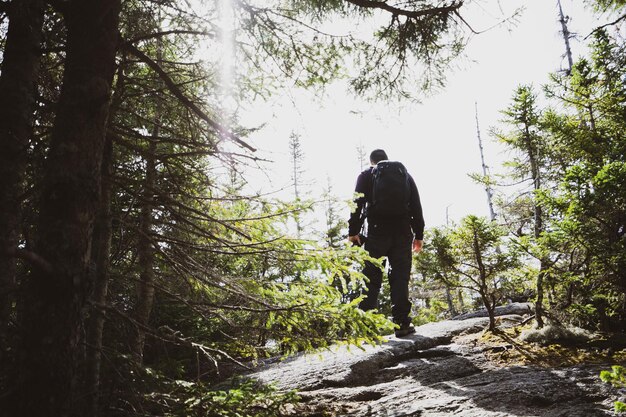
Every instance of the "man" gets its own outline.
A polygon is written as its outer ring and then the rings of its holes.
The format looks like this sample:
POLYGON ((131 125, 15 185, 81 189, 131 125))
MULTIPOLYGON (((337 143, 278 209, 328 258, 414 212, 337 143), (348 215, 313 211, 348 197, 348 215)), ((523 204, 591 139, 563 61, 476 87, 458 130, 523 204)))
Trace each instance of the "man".
MULTIPOLYGON (((358 245, 364 244, 367 252, 374 258, 387 257, 390 264, 389 281, 391 289, 391 297, 393 321, 399 326, 394 333, 398 338, 415 332, 410 316, 411 306, 409 299, 409 281, 412 263, 411 249, 415 252, 421 251, 423 242, 424 222, 418 191, 413 179, 399 162, 389 161, 384 149, 375 149, 370 156, 371 167, 358 176, 355 192, 363 195, 355 200, 356 208, 349 220, 349 241, 358 245), (363 242, 360 233, 366 216, 368 223, 367 241, 363 242)), ((364 310, 376 309, 382 282, 382 270, 368 261, 363 272, 369 280, 364 299, 359 307, 364 310)))

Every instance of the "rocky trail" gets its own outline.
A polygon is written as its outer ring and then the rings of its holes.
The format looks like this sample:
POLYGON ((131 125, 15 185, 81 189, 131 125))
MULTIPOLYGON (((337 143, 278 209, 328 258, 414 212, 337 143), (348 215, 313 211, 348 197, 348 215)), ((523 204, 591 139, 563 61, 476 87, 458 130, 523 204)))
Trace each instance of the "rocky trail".
MULTIPOLYGON (((609 363, 560 367, 524 366, 506 366, 489 359, 490 352, 512 348, 506 344, 492 346, 476 343, 477 337, 488 325, 488 318, 474 317, 463 320, 452 320, 418 326, 416 334, 401 339, 390 336, 387 342, 379 346, 364 346, 363 350, 356 348, 338 347, 321 353, 300 355, 266 367, 250 376, 264 383, 274 383, 280 390, 297 390, 302 401, 287 411, 293 416, 354 416, 405 417, 464 416, 470 417, 511 416, 573 417, 614 416, 612 403, 617 399, 617 390, 601 382, 598 376, 600 371, 607 368, 609 363)), ((523 318, 519 315, 506 315, 499 318, 501 325, 520 323, 523 318)))

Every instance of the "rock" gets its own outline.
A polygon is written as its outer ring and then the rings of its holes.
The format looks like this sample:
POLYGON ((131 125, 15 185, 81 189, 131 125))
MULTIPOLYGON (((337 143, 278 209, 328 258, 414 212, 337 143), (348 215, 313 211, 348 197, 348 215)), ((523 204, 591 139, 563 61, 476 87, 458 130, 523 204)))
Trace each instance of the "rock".
MULTIPOLYGON (((517 315, 532 314, 534 311, 534 305, 531 303, 511 303, 504 306, 499 306, 495 307, 495 316, 512 315, 517 315)), ((465 320, 469 318, 482 317, 488 317, 488 312, 484 309, 478 311, 462 314, 455 317, 450 320, 465 320)))
POLYGON ((488 318, 476 318, 462 321, 444 321, 437 323, 430 323, 416 328, 416 334, 402 338, 388 337, 389 341, 379 346, 364 345, 360 348, 354 347, 338 346, 322 352, 296 356, 278 364, 268 366, 251 376, 263 382, 275 382, 278 387, 286 389, 311 390, 331 386, 338 386, 337 380, 347 384, 351 383, 345 381, 357 381, 365 375, 372 373, 376 370, 414 355, 419 351, 429 349, 439 345, 446 344, 456 335, 466 332, 475 332, 483 330, 488 323, 488 318))
MULTIPOLYGON (((419 326, 415 335, 400 339, 390 336, 388 342, 378 346, 365 346, 358 348, 337 347, 317 354, 300 355, 278 364, 270 365, 249 376, 264 383, 274 383, 282 390, 298 390, 302 400, 289 415, 298 416, 406 417, 410 416, 433 417, 455 416, 472 417, 536 416, 547 417, 576 417, 611 416, 612 402, 616 397, 615 390, 599 380, 598 375, 607 365, 580 366, 556 369, 522 366, 501 368, 489 363, 479 347, 453 342, 454 336, 482 331, 488 324, 488 319, 479 317, 466 320, 451 320, 419 326)), ((506 316, 507 320, 517 321, 520 316, 506 316)))

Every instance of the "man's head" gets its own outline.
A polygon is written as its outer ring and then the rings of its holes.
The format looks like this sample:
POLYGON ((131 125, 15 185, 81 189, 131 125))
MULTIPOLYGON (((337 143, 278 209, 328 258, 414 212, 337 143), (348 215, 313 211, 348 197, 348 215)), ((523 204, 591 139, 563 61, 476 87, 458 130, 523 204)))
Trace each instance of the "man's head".
POLYGON ((370 153, 370 161, 372 165, 376 165, 379 162, 383 160, 388 160, 388 157, 385 151, 381 149, 376 149, 370 153))

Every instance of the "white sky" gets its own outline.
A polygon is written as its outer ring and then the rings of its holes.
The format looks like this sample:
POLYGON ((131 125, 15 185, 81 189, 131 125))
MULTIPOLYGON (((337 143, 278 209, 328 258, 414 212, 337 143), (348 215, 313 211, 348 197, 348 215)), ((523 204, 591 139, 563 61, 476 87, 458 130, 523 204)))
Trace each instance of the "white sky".
MULTIPOLYGON (((310 197, 318 197, 330 176, 335 194, 348 199, 352 194, 359 168, 356 147, 362 143, 368 155, 373 148, 385 148, 390 158, 402 161, 416 180, 420 193, 427 227, 445 224, 447 206, 452 222, 470 213, 489 216, 484 189, 468 178, 468 173, 482 170, 476 134, 474 102, 478 102, 481 131, 488 165, 496 172, 502 160, 506 159, 501 147, 488 134, 489 128, 498 125, 501 110, 508 106, 514 90, 518 85, 532 83, 538 92, 550 73, 565 67, 564 45, 557 16, 557 0, 505 0, 507 6, 525 5, 526 9, 515 28, 498 28, 474 37, 466 51, 469 60, 462 63, 462 69, 449 74, 447 87, 444 91, 417 104, 366 103, 349 95, 342 84, 331 86, 323 100, 316 100, 309 92, 293 91, 273 97, 269 102, 253 104, 240 113, 240 122, 246 127, 267 123, 262 130, 253 134, 248 140, 260 149, 259 155, 274 160, 267 177, 258 173, 249 176, 252 188, 268 191, 288 185, 291 166, 288 153, 289 134, 294 131, 300 134, 305 155, 305 179, 310 185, 310 197)), ((593 19, 591 11, 583 9, 580 0, 561 0, 565 13, 571 17, 570 31, 580 33, 579 40, 572 40, 573 56, 588 54, 582 40, 598 22, 593 19)))

